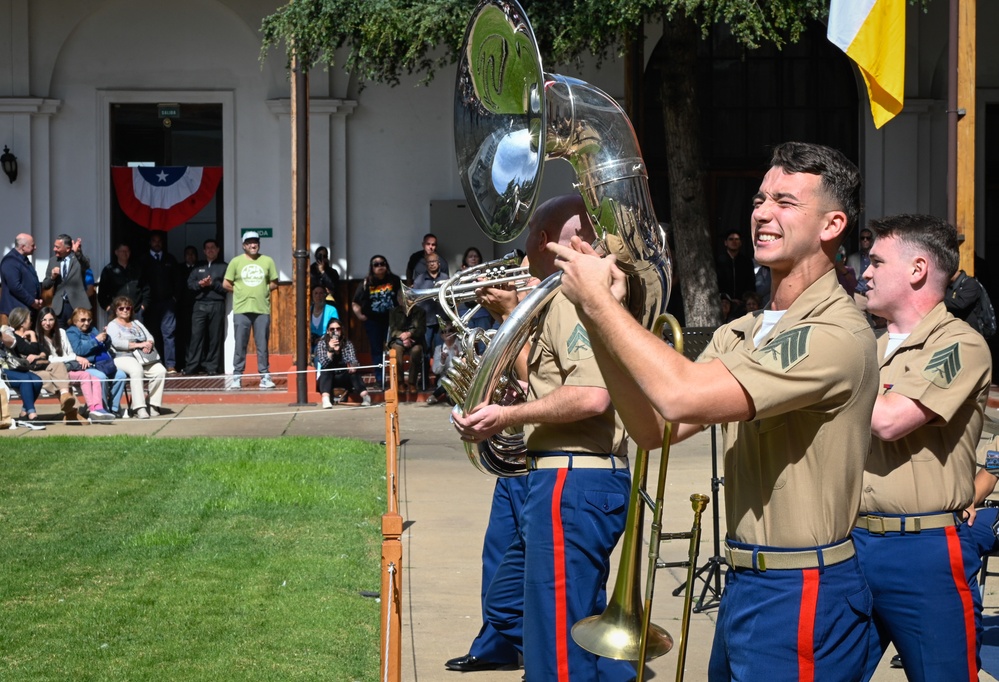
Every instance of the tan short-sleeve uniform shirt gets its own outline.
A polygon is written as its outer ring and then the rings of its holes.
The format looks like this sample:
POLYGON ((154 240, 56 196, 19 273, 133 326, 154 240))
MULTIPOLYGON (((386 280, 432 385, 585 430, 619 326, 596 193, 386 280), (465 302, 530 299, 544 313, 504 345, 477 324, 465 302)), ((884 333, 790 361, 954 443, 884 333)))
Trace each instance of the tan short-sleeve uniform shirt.
POLYGON ((991 355, 984 338, 964 322, 954 318, 940 302, 913 330, 905 341, 888 356, 884 357, 888 341, 887 333, 878 342, 881 394, 896 393, 918 402, 936 415, 929 422, 896 441, 883 441, 874 436, 865 471, 861 511, 908 514, 963 510, 974 501, 975 449, 982 431, 983 416, 991 380, 991 355))
MULTIPOLYGON (((548 305, 540 320, 538 329, 533 340, 528 361, 529 379, 529 399, 533 400, 549 394, 564 385, 572 386, 606 388, 592 349, 587 332, 580 321, 574 305, 560 291, 548 305)), ((601 415, 565 424, 525 424, 527 450, 536 451, 563 451, 596 454, 627 454, 627 442, 623 424, 612 407, 601 415)))
POLYGON ((805 290, 757 347, 752 338, 762 323, 763 315, 747 315, 719 329, 698 361, 719 358, 748 393, 757 412, 752 420, 725 425, 725 485, 727 529, 730 539, 748 544, 786 548, 823 546, 847 538, 856 522, 860 499, 863 469, 870 442, 870 426, 878 379, 875 337, 869 325, 830 270, 805 290))

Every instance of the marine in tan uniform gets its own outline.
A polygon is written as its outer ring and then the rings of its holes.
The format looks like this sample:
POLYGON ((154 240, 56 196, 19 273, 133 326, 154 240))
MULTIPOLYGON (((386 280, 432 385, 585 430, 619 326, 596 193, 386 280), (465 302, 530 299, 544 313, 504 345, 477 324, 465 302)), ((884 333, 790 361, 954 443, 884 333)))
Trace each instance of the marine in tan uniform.
POLYGON ((619 304, 625 279, 611 258, 597 259, 589 247, 574 240, 572 249, 556 248, 566 296, 577 304, 613 398, 631 436, 643 447, 656 447, 664 418, 678 423, 676 441, 711 423, 725 423, 725 456, 728 575, 709 666, 709 680, 859 680, 864 668, 872 602, 849 536, 859 508, 863 463, 870 441, 868 425, 877 391, 876 346, 870 326, 835 278, 834 256, 859 215, 860 176, 857 168, 839 152, 816 144, 786 143, 775 148, 772 163, 754 199, 751 225, 756 259, 772 271, 771 307, 721 327, 698 362, 690 362, 634 323, 619 304))
POLYGON ((980 437, 991 376, 990 352, 981 334, 948 313, 943 302, 946 286, 959 264, 957 231, 943 220, 930 216, 898 215, 871 222, 875 240, 867 272, 869 311, 888 320, 887 332, 878 341, 881 389, 872 418, 873 440, 865 469, 861 514, 854 535, 858 555, 874 597, 874 629, 871 636, 867 675, 872 675, 889 643, 894 641, 909 680, 978 680, 977 641, 981 606, 976 577, 981 561, 969 526, 962 524, 963 510, 974 502, 975 448, 980 437))
MULTIPOLYGON (((632 680, 636 673, 631 663, 598 657, 576 645, 569 631, 578 620, 602 612, 606 604, 605 584, 609 573, 609 557, 624 528, 630 489, 626 439, 622 422, 615 413, 588 336, 573 305, 558 293, 544 310, 536 332, 527 349, 528 401, 513 405, 488 404, 466 415, 452 415, 462 439, 478 442, 509 426, 524 425, 528 452, 527 492, 521 516, 520 541, 509 547, 489 587, 483 610, 490 625, 515 641, 521 639, 527 680, 632 680), (523 604, 522 620, 515 606, 520 598, 523 604)), ((538 208, 531 221, 526 247, 532 275, 543 279, 555 272, 554 256, 544 249, 549 242, 568 244, 571 237, 592 241, 595 236, 579 195, 556 198, 538 208)))

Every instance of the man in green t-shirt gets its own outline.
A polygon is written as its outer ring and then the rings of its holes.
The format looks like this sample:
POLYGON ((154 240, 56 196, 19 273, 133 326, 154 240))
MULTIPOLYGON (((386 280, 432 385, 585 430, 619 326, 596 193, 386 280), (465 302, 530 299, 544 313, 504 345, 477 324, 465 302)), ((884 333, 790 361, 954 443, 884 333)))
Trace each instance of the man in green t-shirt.
POLYGON ((260 238, 258 232, 248 231, 243 236, 243 255, 233 258, 228 265, 224 276, 223 289, 233 293, 233 320, 235 347, 233 366, 233 378, 227 390, 241 389, 241 377, 245 367, 246 355, 251 329, 257 350, 258 370, 261 375, 260 388, 266 389, 276 387, 269 373, 269 361, 268 348, 270 321, 270 292, 277 288, 278 271, 272 258, 260 254, 260 238))

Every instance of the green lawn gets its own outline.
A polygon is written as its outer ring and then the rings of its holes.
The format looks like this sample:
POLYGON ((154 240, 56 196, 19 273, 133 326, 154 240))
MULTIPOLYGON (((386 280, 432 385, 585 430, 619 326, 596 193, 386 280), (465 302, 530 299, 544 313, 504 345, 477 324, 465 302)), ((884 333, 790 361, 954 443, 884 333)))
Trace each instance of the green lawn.
POLYGON ((0 680, 337 680, 377 680, 379 656, 379 603, 358 593, 380 590, 380 516, 385 507, 384 449, 374 444, 337 438, 217 439, 67 438, 4 440, 0 465, 0 680))

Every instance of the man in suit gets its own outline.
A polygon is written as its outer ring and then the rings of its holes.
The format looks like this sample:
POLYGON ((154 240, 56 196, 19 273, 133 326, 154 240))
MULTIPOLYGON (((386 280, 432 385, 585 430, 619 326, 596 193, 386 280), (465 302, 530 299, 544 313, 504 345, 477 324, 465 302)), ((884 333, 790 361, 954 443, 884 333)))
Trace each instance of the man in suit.
POLYGON ((49 274, 42 283, 42 289, 54 288, 52 302, 52 307, 62 328, 66 328, 75 308, 92 309, 85 280, 85 272, 90 267, 89 260, 82 253, 82 239, 73 239, 70 235, 60 234, 55 239, 53 249, 56 261, 49 274))
POLYGON ((142 282, 148 293, 144 322, 155 337, 157 346, 169 375, 176 374, 176 333, 177 329, 176 312, 176 302, 178 275, 178 264, 176 258, 165 249, 166 236, 164 232, 157 230, 150 233, 148 252, 142 260, 142 282))
POLYGON ((0 324, 6 324, 8 314, 16 307, 24 307, 34 312, 43 306, 40 290, 40 284, 34 266, 28 258, 35 252, 35 240, 30 234, 23 233, 16 236, 13 249, 0 260, 0 324))

